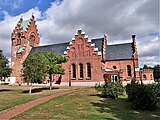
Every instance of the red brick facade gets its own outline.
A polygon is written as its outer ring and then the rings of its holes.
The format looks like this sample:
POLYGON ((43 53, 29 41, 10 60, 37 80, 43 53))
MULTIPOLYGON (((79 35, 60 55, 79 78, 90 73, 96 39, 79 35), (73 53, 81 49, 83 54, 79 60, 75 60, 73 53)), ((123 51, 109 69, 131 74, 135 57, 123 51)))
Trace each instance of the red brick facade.
MULTIPOLYGON (((105 56, 107 56, 108 49, 109 45, 107 45, 107 38, 105 34, 104 36, 99 43, 93 43, 92 40, 88 39, 88 37, 85 33, 85 32, 80 29, 79 29, 72 40, 68 45, 65 50, 63 55, 64 55, 68 58, 68 62, 67 62, 61 65, 65 70, 65 74, 61 76, 57 75, 58 76, 54 76, 53 81, 55 82, 59 79, 61 84, 65 83, 65 85, 77 83, 92 83, 92 85, 97 82, 104 82, 105 79, 113 81, 122 80, 130 81, 135 76, 137 80, 140 80, 140 78, 145 79, 142 77, 145 73, 147 79, 151 81, 151 74, 153 80, 153 71, 141 71, 141 74, 140 74, 138 62, 138 55, 136 45, 135 35, 132 36, 131 51, 125 51, 131 53, 131 58, 115 59, 109 59, 105 56), (97 44, 99 44, 98 48, 97 49, 97 44)), ((40 39, 38 35, 38 31, 35 24, 34 16, 33 15, 29 21, 25 21, 21 18, 14 30, 13 29, 12 36, 12 59, 11 57, 12 65, 12 77, 16 77, 16 79, 17 83, 21 83, 23 80, 22 76, 21 78, 22 73, 21 68, 22 70, 22 64, 23 62, 26 58, 33 46, 34 47, 39 46, 40 39)), ((111 54, 110 57, 112 57, 111 54)), ((83 85, 85 84, 80 84, 83 85)))
POLYGON ((154 79, 153 76, 154 78, 153 74, 153 70, 151 69, 144 69, 140 71, 141 80, 145 80, 143 81, 148 80, 153 80, 154 79))
POLYGON ((70 41, 70 46, 68 46, 67 50, 65 54, 65 55, 68 59, 68 62, 62 65, 65 69, 65 74, 62 78, 62 81, 65 82, 69 82, 70 79, 72 83, 73 82, 98 82, 103 81, 102 63, 102 57, 101 53, 97 50, 88 38, 82 30, 78 30, 78 32, 73 39, 71 43, 70 41), (90 64, 91 74, 89 78, 87 75, 88 73, 87 68, 87 64, 90 64), (75 65, 75 70, 76 74, 74 78, 73 74, 73 65, 75 65), (80 73, 80 71, 82 72, 81 74, 83 74, 81 77, 80 73), (79 67, 82 66, 82 68, 79 67))
POLYGON ((16 77, 16 81, 17 83, 21 83, 23 79, 22 80, 21 74, 22 76, 22 64, 24 60, 25 60, 29 53, 32 48, 32 47, 39 46, 40 40, 39 35, 38 37, 38 32, 37 27, 35 23, 34 17, 32 14, 32 18, 31 16, 30 20, 24 21, 21 17, 20 19, 16 26, 11 35, 12 46, 11 51, 11 57, 12 73, 12 77, 16 77))

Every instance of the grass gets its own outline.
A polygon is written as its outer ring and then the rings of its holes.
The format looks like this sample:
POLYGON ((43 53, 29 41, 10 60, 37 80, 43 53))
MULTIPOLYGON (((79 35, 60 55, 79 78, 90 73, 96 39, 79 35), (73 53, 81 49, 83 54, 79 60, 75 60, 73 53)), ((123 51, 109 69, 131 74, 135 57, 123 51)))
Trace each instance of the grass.
MULTIPOLYGON (((6 86, 0 85, 0 112, 4 111, 2 110, 10 109, 18 105, 28 102, 32 100, 34 100, 41 97, 46 96, 57 93, 63 91, 65 91, 70 89, 72 88, 64 87, 59 88, 61 89, 56 89, 50 90, 45 87, 45 88, 40 87, 36 87, 36 86, 32 88, 33 90, 31 91, 35 93, 29 94, 28 93, 29 86, 12 86, 4 85, 6 86)), ((72 89, 74 89, 73 87, 72 89)))
POLYGON ((78 92, 71 94, 58 97, 51 100, 35 107, 25 112, 14 117, 12 118, 15 119, 20 119, 18 120, 27 119, 43 119, 68 120, 107 120, 105 119, 112 120, 143 120, 141 119, 148 120, 155 120, 160 119, 160 108, 156 111, 152 112, 148 111, 139 111, 131 110, 129 103, 126 102, 126 96, 121 96, 117 99, 111 99, 101 98, 94 89, 95 88, 86 88, 88 89, 83 89, 79 92, 78 92))

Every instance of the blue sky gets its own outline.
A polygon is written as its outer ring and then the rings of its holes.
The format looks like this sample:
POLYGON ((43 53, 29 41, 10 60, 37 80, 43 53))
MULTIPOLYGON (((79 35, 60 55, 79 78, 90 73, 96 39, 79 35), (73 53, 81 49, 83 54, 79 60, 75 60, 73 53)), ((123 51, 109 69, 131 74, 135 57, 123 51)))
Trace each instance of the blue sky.
POLYGON ((16 16, 22 13, 24 13, 28 11, 29 9, 33 8, 38 7, 39 10, 43 12, 48 8, 51 6, 51 2, 54 2, 54 0, 1 0, 0 3, 0 20, 4 20, 4 16, 3 11, 7 11, 9 15, 14 16, 16 16), (14 4, 16 5, 13 5, 14 4))
POLYGON ((64 42, 70 42, 78 28, 82 28, 89 37, 92 38, 103 37, 104 34, 107 34, 108 44, 114 44, 127 42, 131 42, 131 38, 132 34, 136 34, 136 35, 140 66, 143 66, 143 64, 147 64, 152 66, 160 63, 160 44, 159 35, 160 37, 159 28, 160 28, 159 21, 159 0, 96 0, 0 0, 0 49, 4 49, 3 50, 6 57, 10 58, 11 52, 11 43, 10 36, 13 30, 22 15, 24 20, 26 19, 30 19, 31 15, 34 13, 39 34, 40 34, 40 44, 43 45, 64 42))

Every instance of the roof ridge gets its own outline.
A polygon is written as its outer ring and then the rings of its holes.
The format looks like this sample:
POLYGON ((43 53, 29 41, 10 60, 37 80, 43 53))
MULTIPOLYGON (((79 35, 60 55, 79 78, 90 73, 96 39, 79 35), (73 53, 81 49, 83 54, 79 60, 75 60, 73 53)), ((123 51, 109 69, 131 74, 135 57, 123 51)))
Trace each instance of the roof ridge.
POLYGON ((132 44, 132 42, 128 42, 130 43, 126 43, 114 44, 107 44, 107 46, 112 46, 123 45, 128 44, 132 44))
MULTIPOLYGON (((38 47, 45 47, 55 45, 66 44, 71 42, 63 42, 61 43, 54 43, 56 44, 52 43, 54 44, 50 44, 39 46, 35 46, 38 47)), ((90 39, 92 40, 101 39, 103 38, 93 38, 95 39, 90 39)))
POLYGON ((70 42, 66 42, 62 43, 50 44, 39 46, 35 46, 38 47, 45 47, 55 45, 57 45, 66 44, 70 42))
POLYGON ((98 38, 91 38, 91 40, 102 39, 104 38, 102 37, 103 38, 100 37, 98 38))

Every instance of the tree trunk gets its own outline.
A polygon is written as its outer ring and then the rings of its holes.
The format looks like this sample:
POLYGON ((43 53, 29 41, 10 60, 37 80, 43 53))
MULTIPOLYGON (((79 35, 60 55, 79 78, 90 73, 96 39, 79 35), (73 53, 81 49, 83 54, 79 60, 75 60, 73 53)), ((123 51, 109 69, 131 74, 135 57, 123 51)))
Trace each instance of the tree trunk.
POLYGON ((29 94, 31 94, 32 87, 32 83, 30 83, 29 94))
POLYGON ((52 74, 49 75, 50 83, 50 91, 52 88, 52 74))

